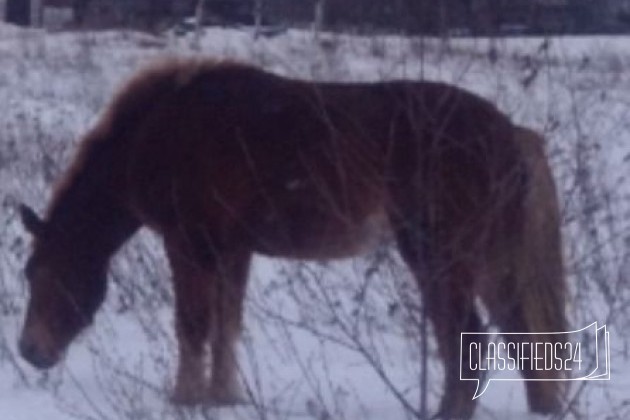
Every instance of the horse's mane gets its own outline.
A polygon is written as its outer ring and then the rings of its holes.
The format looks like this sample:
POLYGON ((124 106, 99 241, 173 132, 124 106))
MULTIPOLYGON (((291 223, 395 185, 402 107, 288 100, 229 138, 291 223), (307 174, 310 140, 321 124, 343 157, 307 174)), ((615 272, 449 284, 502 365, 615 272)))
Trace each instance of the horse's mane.
POLYGON ((49 218, 76 180, 84 171, 89 158, 120 141, 123 133, 130 129, 131 124, 136 124, 150 112, 151 107, 163 100, 171 94, 188 85, 199 75, 218 68, 239 68, 248 66, 234 61, 218 60, 206 58, 170 58, 160 60, 146 66, 136 73, 119 88, 94 127, 80 140, 77 152, 70 165, 54 188, 47 214, 49 218))

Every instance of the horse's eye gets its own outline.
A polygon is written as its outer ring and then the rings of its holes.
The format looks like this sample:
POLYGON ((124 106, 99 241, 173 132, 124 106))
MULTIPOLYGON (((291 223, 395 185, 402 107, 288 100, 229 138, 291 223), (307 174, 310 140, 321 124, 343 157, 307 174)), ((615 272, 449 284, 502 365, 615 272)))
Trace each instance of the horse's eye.
POLYGON ((36 264, 30 261, 24 269, 24 275, 28 282, 35 282, 47 277, 51 274, 49 269, 47 266, 40 264, 36 264))

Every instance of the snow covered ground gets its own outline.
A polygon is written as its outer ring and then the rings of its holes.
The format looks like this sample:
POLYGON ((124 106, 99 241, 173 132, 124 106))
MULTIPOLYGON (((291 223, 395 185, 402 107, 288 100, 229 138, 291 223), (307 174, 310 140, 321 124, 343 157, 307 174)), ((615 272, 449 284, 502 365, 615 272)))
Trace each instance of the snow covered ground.
MULTIPOLYGON (((167 268, 158 240, 146 231, 133 240, 113 263, 110 294, 93 327, 72 346, 66 360, 48 373, 37 372, 20 360, 15 348, 27 296, 20 272, 28 251, 28 239, 17 220, 15 203, 24 202, 43 210, 55 179, 71 157, 74 144, 92 123, 117 86, 140 66, 166 56, 197 55, 243 60, 282 74, 322 80, 438 79, 461 85, 494 101, 516 121, 544 132, 563 202, 567 262, 573 297, 571 312, 576 328, 595 322, 607 323, 611 332, 612 381, 577 384, 572 390, 573 408, 567 417, 620 419, 630 417, 630 363, 628 359, 630 304, 630 74, 625 71, 630 63, 630 43, 626 37, 478 40, 461 39, 453 41, 321 34, 316 40, 310 32, 292 30, 273 38, 256 40, 247 30, 209 29, 196 46, 192 39, 158 38, 131 32, 53 33, 0 26, 0 420, 113 419, 411 419, 400 398, 417 407, 419 396, 420 352, 413 326, 415 300, 407 272, 389 251, 355 261, 321 264, 295 264, 258 258, 252 270, 244 334, 240 349, 242 378, 253 404, 233 409, 176 409, 167 402, 175 368, 175 352, 167 268), (411 302, 399 305, 401 295, 411 302)), ((529 418, 521 382, 492 383, 481 399, 476 419, 529 418)), ((439 399, 441 371, 435 353, 430 358, 430 402, 434 409, 439 399)))

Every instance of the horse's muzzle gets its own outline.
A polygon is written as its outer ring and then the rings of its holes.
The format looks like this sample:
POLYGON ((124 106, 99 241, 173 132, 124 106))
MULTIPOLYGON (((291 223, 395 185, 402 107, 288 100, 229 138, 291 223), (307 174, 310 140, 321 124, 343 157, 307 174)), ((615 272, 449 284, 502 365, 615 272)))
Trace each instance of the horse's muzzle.
POLYGON ((24 338, 21 338, 19 344, 19 350, 22 357, 37 369, 47 369, 53 366, 58 362, 59 358, 57 355, 50 353, 44 351, 32 341, 24 338))

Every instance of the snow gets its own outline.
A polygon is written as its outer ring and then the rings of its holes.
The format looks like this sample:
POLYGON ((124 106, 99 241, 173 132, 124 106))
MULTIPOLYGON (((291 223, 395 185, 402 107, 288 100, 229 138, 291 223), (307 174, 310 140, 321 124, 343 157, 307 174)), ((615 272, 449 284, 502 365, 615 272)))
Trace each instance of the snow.
MULTIPOLYGON (((574 299, 571 311, 577 328, 596 321, 610 325, 612 348, 612 380, 573 387, 571 396, 579 395, 574 409, 585 418, 627 418, 629 377, 628 344, 630 237, 630 75, 624 71, 630 61, 630 44, 626 37, 580 37, 457 40, 409 39, 393 36, 362 37, 292 30, 274 37, 256 39, 248 29, 207 29, 197 45, 192 38, 157 37, 126 31, 44 33, 0 24, 0 207, 0 419, 241 419, 260 418, 283 419, 410 419, 388 384, 415 408, 419 402, 420 347, 413 328, 414 310, 396 306, 403 295, 414 308, 414 289, 397 257, 386 252, 385 263, 373 267, 374 256, 351 262, 297 264, 257 257, 252 271, 243 337, 239 346, 242 374, 252 405, 217 410, 212 408, 178 409, 167 401, 177 362, 167 268, 159 240, 146 231, 134 239, 114 261, 109 296, 94 325, 72 345, 64 362, 47 373, 37 372, 21 360, 15 349, 27 297, 20 273, 28 251, 28 240, 16 218, 16 203, 25 201, 41 211, 45 206, 55 178, 71 158, 74 144, 96 119, 115 89, 137 68, 164 57, 200 55, 246 61, 284 75, 322 80, 364 81, 403 78, 442 80, 460 85, 494 101, 516 121, 544 132, 563 202, 567 262, 574 299), (358 337, 347 333, 354 328, 358 337)), ((522 382, 493 382, 481 399, 475 418, 529 418, 522 382)), ((435 409, 441 392, 441 368, 431 342, 429 402, 435 409)))

